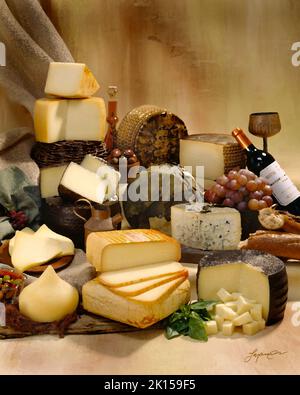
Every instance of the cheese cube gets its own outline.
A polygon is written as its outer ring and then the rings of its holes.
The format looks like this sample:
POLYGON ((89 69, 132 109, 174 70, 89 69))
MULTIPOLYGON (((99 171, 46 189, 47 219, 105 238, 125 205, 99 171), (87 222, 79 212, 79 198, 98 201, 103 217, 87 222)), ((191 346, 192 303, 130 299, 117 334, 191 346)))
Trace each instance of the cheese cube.
POLYGON ((258 326, 259 330, 263 330, 265 328, 266 324, 265 320, 263 319, 261 319, 257 321, 258 326))
POLYGON ((239 326, 252 322, 253 320, 249 312, 245 312, 237 317, 233 320, 233 324, 236 326, 239 326))
POLYGON ((224 318, 218 315, 215 315, 214 319, 215 319, 217 326, 218 330, 221 331, 222 331, 223 321, 224 323, 224 318))
POLYGON ((95 267, 97 271, 103 272, 123 269, 156 263, 171 261, 179 261, 181 254, 180 244, 175 240, 168 236, 158 231, 150 229, 135 229, 129 230, 98 232, 93 232, 88 236, 86 246, 87 257, 90 263, 95 267))
POLYGON ((241 315, 242 314, 248 311, 252 308, 253 305, 247 302, 245 298, 243 296, 239 296, 237 300, 237 314, 241 315))
POLYGON ((253 320, 258 321, 262 319, 262 305, 260 304, 254 304, 250 310, 251 318, 252 316, 253 320))
POLYGON ((256 334, 259 330, 259 326, 257 322, 258 321, 251 321, 253 322, 245 323, 243 326, 243 333, 251 336, 256 334))
POLYGON ((91 140, 98 141, 104 139, 106 127, 106 110, 103 98, 95 98, 71 100, 63 99, 40 99, 36 101, 34 112, 34 124, 36 141, 47 143, 52 143, 64 140, 91 140))
POLYGON ((217 324, 215 320, 211 320, 209 321, 205 321, 204 324, 207 335, 211 335, 216 334, 218 333, 218 329, 217 324))
POLYGON ((42 168, 40 170, 40 183, 41 197, 43 198, 47 198, 57 196, 59 195, 58 190, 58 188, 59 184, 64 172, 67 167, 67 165, 63 165, 63 166, 52 167, 42 168))
POLYGON ((171 206, 171 218, 172 236, 182 244, 189 247, 205 250, 226 250, 237 249, 241 236, 241 219, 240 214, 236 209, 225 207, 211 207, 209 211, 201 212, 191 210, 191 205, 181 204, 171 206))
POLYGON ((221 288, 217 293, 217 295, 221 301, 225 303, 226 302, 228 302, 232 300, 232 296, 231 295, 228 291, 223 288, 221 288))
POLYGON ((216 315, 217 315, 224 318, 225 320, 229 320, 231 321, 238 317, 237 313, 236 313, 230 308, 223 304, 217 304, 216 307, 216 315))
POLYGON ((241 297, 242 294, 238 292, 233 292, 232 294, 231 292, 232 299, 233 301, 237 301, 240 295, 241 297))
POLYGON ((45 89, 45 93, 47 94, 69 98, 86 98, 91 96, 99 90, 99 85, 94 76, 86 65, 82 63, 73 63, 51 62, 49 66, 45 89))
POLYGON ((230 308, 234 311, 237 312, 237 302, 235 301, 232 301, 225 303, 226 306, 230 308))
POLYGON ((224 321, 223 325, 222 326, 222 331, 223 335, 227 336, 231 336, 233 334, 234 330, 234 325, 232 321, 224 321))

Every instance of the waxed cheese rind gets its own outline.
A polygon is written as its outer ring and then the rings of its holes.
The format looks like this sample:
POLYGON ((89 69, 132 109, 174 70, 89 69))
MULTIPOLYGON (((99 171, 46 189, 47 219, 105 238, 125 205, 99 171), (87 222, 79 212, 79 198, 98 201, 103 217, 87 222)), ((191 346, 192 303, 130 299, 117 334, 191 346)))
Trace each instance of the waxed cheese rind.
POLYGON ((187 279, 182 283, 169 295, 164 300, 156 301, 152 303, 145 303, 128 299, 113 293, 106 287, 98 283, 98 280, 91 280, 83 286, 82 292, 84 309, 92 313, 139 328, 144 328, 148 327, 168 316, 178 309, 181 305, 187 303, 190 298, 190 284, 187 279))
POLYGON ((284 264, 280 259, 268 254, 256 251, 225 251, 223 252, 213 252, 209 253, 203 258, 199 262, 197 277, 197 290, 199 298, 208 299, 212 299, 216 298, 216 294, 220 288, 224 288, 229 292, 241 292, 244 296, 257 302, 263 305, 263 316, 269 326, 283 319, 287 298, 288 286, 286 269, 284 264))

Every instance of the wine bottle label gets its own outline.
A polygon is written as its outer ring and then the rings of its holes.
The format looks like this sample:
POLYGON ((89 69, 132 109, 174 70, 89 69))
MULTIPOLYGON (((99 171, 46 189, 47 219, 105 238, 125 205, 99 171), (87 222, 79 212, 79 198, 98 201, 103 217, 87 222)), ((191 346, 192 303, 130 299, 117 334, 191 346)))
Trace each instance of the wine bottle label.
POLYGON ((285 206, 289 205, 291 203, 300 196, 300 193, 296 186, 293 183, 290 178, 286 175, 284 171, 276 161, 275 161, 269 165, 260 172, 260 177, 271 186, 273 191, 273 195, 280 205, 285 206))

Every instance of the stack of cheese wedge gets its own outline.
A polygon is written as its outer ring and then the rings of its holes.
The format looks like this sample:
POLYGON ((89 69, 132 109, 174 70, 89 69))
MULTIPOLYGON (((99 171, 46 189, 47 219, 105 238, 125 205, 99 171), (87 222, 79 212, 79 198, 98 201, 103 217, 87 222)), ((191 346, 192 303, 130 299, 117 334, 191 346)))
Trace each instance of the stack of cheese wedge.
POLYGON ((96 314, 140 328, 148 327, 171 314, 190 299, 190 285, 188 279, 188 272, 178 261, 180 257, 180 244, 175 240, 157 230, 133 230, 99 232, 90 234, 87 240, 87 257, 99 273, 97 277, 84 285, 82 290, 83 300, 83 305, 86 310, 96 314))
POLYGON ((92 73, 85 64, 79 63, 68 63, 50 62, 46 83, 45 92, 49 97, 37 100, 35 104, 34 117, 35 136, 38 143, 43 143, 43 148, 48 147, 47 152, 51 153, 51 158, 56 157, 59 164, 42 167, 41 172, 41 194, 44 199, 58 195, 58 186, 63 174, 66 169, 66 165, 73 160, 79 162, 77 154, 78 148, 78 144, 82 143, 84 148, 84 142, 95 143, 95 154, 99 152, 99 141, 104 141, 106 126, 106 108, 103 98, 95 97, 90 97, 98 91, 99 85, 92 73), (63 150, 61 152, 60 142, 65 142, 63 150))
POLYGON ((17 231, 15 236, 9 241, 9 252, 11 256, 11 260, 14 267, 18 270, 22 272, 32 268, 46 263, 55 258, 59 258, 64 256, 73 255, 75 251, 73 242, 68 238, 52 231, 45 225, 43 225, 35 232, 28 228, 25 228, 21 231, 17 231))

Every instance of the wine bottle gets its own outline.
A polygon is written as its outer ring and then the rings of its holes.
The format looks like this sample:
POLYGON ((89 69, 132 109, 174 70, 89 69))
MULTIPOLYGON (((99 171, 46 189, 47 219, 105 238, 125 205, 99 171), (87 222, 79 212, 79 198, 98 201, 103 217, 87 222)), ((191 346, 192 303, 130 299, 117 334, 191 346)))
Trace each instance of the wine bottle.
POLYGON ((258 176, 265 180, 272 188, 273 192, 273 197, 275 201, 279 206, 279 208, 288 211, 293 214, 300 215, 300 192, 274 158, 271 154, 255 147, 249 139, 241 129, 237 128, 232 131, 232 134, 243 149, 245 150, 247 158, 247 168, 258 176))

